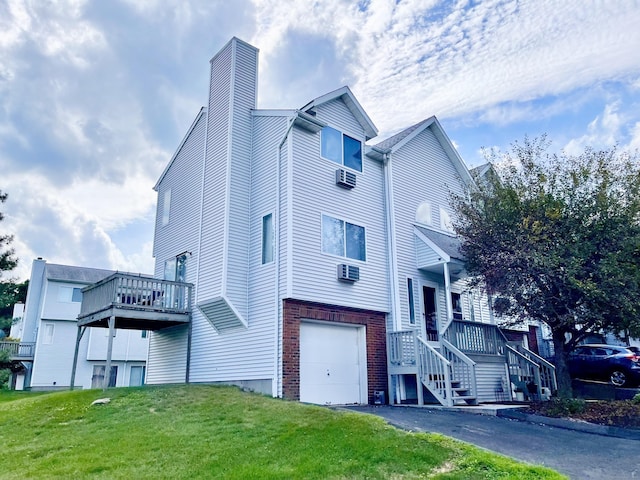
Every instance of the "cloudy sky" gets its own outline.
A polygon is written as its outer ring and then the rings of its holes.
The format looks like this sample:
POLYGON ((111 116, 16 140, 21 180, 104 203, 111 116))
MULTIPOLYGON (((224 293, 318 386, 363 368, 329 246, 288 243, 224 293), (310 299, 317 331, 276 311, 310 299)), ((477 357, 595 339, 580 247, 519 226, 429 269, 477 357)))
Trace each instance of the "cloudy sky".
POLYGON ((152 245, 156 195, 152 188, 201 106, 206 104, 209 59, 234 35, 260 48, 259 108, 300 108, 313 98, 348 84, 381 132, 376 141, 435 114, 469 166, 482 164, 481 147, 508 148, 512 141, 547 132, 555 148, 575 153, 587 146, 640 148, 640 5, 639 1, 539 0, 506 1, 368 0, 355 1, 187 0, 0 0, 0 189, 10 197, 0 208, 6 217, 0 224, 0 234, 12 233, 20 265, 11 275, 21 280, 28 278, 32 259, 41 256, 50 262, 145 272, 153 272, 152 245))

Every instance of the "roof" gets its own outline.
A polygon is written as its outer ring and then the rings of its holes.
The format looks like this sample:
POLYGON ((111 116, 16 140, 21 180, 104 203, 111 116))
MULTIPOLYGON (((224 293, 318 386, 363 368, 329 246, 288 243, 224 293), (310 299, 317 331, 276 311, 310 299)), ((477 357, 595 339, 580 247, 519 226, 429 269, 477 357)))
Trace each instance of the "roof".
POLYGON ((351 112, 358 121, 364 130, 367 141, 368 140, 377 136, 378 132, 377 128, 367 114, 347 85, 334 91, 330 92, 315 99, 303 106, 300 110, 307 113, 315 107, 336 99, 342 99, 351 112))
POLYGON ((460 251, 461 243, 458 237, 452 236, 445 233, 438 232, 434 230, 416 225, 414 226, 426 237, 434 243, 445 253, 451 258, 463 261, 464 258, 460 251))
POLYGON ((467 185, 474 185, 475 181, 466 165, 455 148, 439 122, 435 116, 432 116, 414 125, 403 130, 397 134, 371 147, 372 155, 376 158, 381 158, 386 154, 392 153, 398 150, 426 129, 430 128, 454 166, 460 177, 467 185))
POLYGON ((94 268, 72 266, 55 264, 46 264, 45 276, 49 280, 64 281, 69 282, 87 284, 93 284, 115 273, 113 270, 98 269, 94 268))

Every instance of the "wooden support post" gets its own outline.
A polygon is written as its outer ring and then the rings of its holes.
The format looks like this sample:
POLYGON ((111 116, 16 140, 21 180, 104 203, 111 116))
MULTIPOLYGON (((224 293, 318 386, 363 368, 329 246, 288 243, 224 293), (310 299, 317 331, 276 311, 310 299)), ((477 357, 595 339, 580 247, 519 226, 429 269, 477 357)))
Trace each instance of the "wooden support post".
POLYGON ((78 326, 77 336, 75 345, 74 356, 72 367, 71 377, 70 382, 70 390, 73 390, 75 385, 75 379, 77 364, 79 349, 79 344, 84 333, 87 327, 82 326, 78 326))
POLYGON ((108 339, 107 356, 106 360, 105 373, 103 384, 103 389, 105 392, 109 385, 110 375, 111 370, 112 356, 113 340, 115 333, 115 316, 110 316, 108 323, 109 328, 108 339))

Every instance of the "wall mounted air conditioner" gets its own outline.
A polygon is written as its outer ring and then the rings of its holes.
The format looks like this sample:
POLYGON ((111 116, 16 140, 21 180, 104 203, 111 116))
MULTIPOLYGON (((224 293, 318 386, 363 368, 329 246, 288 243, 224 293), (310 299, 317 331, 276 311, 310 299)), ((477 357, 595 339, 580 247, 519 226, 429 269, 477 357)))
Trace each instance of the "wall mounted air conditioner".
POLYGON ((343 264, 339 264, 337 267, 337 276, 338 280, 346 282, 354 282, 359 280, 359 267, 351 265, 343 264))
POLYGON ((350 172, 344 169, 337 169, 336 172, 336 184, 342 187, 348 189, 353 189, 356 185, 356 175, 352 172, 350 172))

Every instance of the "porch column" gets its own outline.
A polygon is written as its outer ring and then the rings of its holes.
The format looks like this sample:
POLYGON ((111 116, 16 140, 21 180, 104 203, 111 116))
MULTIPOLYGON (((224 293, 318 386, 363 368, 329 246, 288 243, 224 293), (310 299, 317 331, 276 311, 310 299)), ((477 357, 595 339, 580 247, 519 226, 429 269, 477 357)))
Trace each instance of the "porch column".
POLYGON ((106 360, 105 373, 103 384, 103 391, 107 389, 109 384, 111 367, 112 360, 112 356, 113 340, 115 332, 115 316, 110 316, 108 323, 109 328, 108 339, 107 356, 106 360))
POLYGON ((73 363, 72 365, 72 369, 70 383, 70 390, 74 389, 76 369, 77 367, 77 363, 79 348, 79 344, 84 333, 87 327, 83 326, 78 326, 77 335, 75 346, 73 363))
POLYGON ((451 295, 451 290, 449 270, 447 261, 443 265, 443 272, 445 288, 446 314, 446 323, 440 331, 443 335, 449 326, 453 319, 453 311, 451 295))

